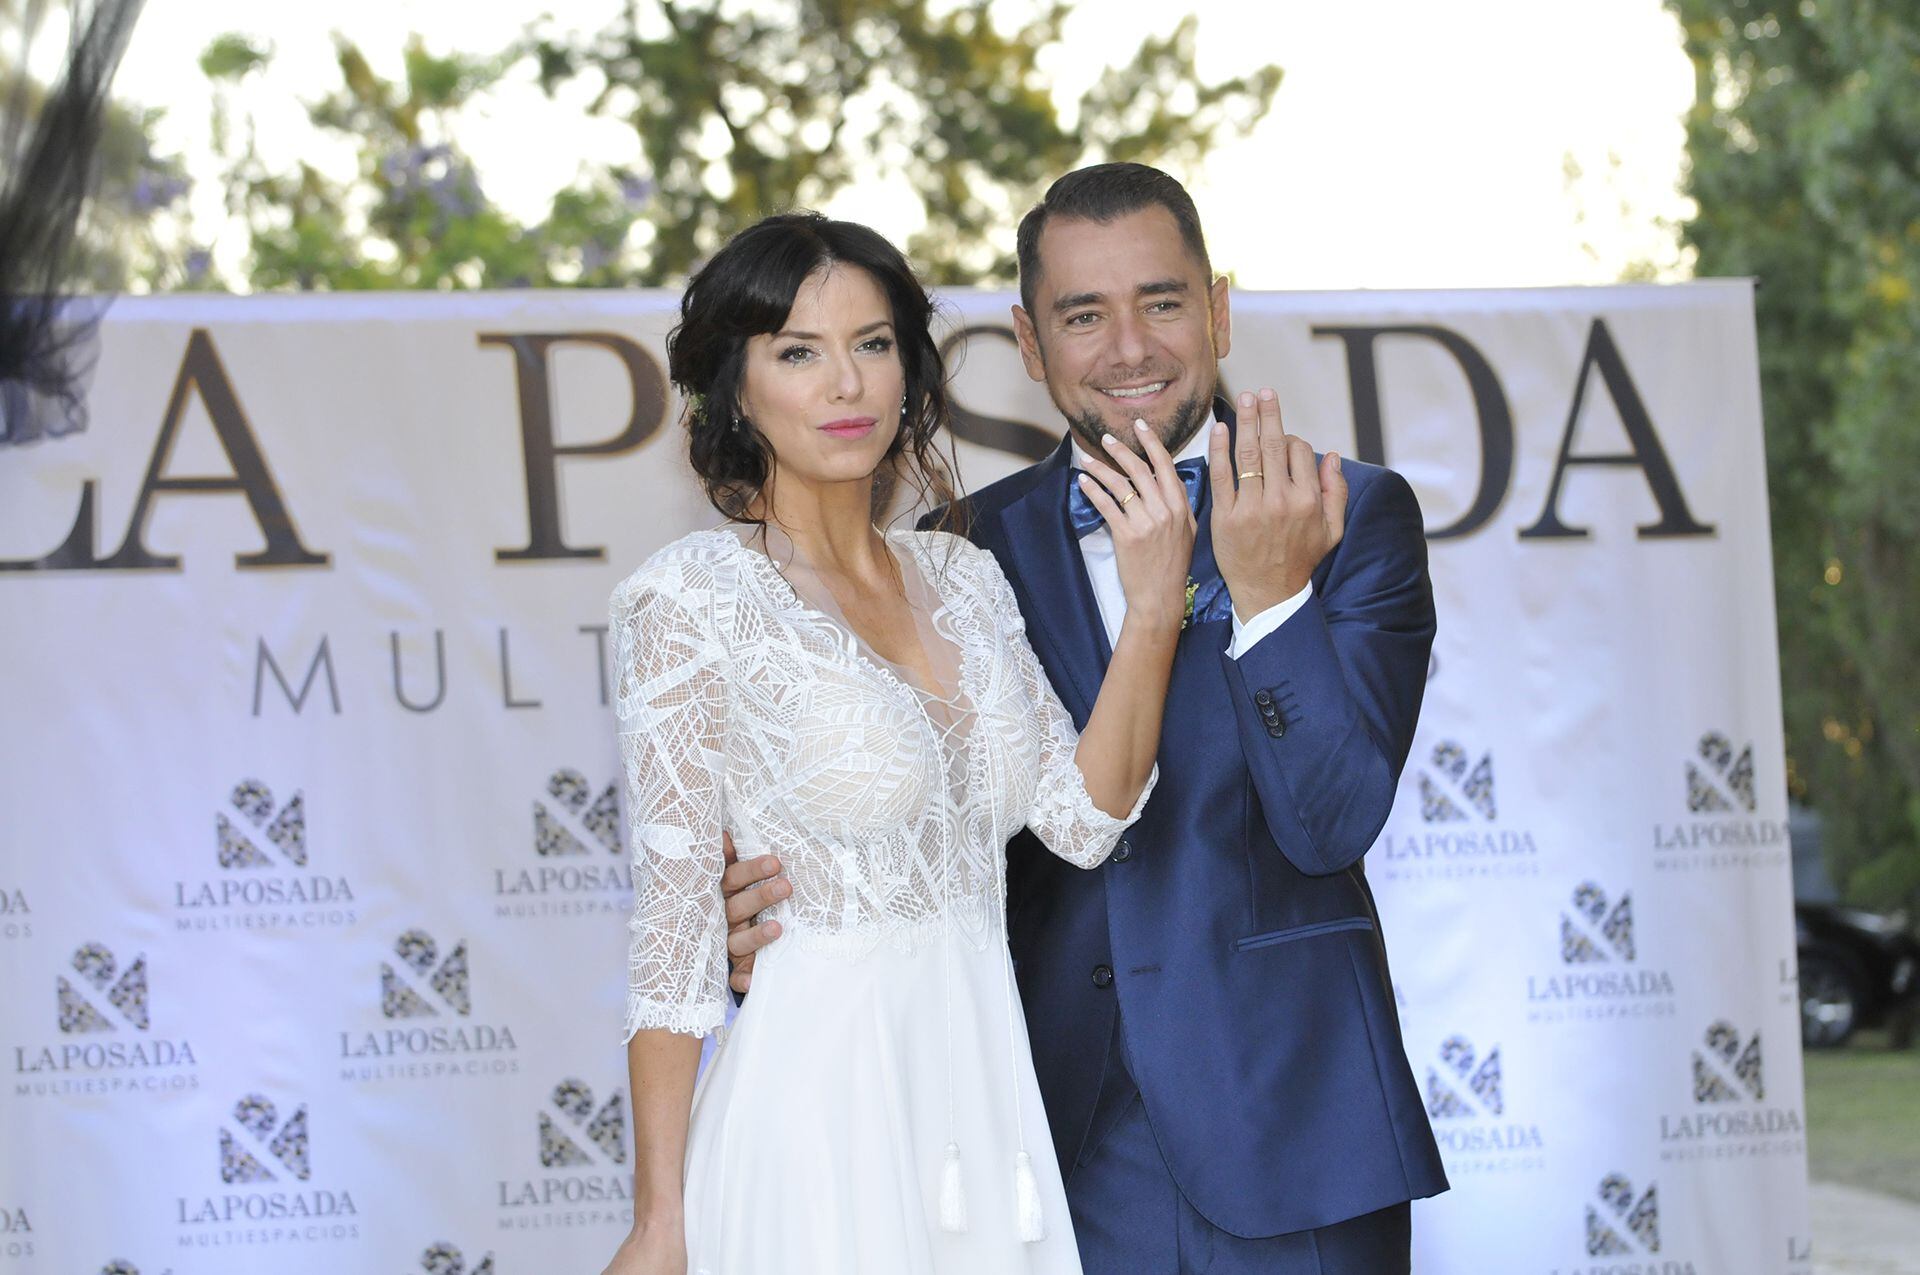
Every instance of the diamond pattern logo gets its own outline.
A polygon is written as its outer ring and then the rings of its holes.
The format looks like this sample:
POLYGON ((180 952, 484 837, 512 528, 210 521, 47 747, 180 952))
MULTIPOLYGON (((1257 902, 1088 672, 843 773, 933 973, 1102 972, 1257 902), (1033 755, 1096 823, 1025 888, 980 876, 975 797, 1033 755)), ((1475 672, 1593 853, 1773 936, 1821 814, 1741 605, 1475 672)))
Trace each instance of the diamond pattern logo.
POLYGON ((149 1028, 147 970, 144 956, 137 957, 122 973, 111 950, 98 943, 87 943, 75 950, 71 964, 80 977, 78 984, 63 975, 57 978, 58 1024, 63 1033, 112 1032, 124 1024, 143 1031, 149 1028))
POLYGON ((626 1126, 623 1097, 616 1091, 595 1113, 593 1092, 583 1081, 569 1078, 556 1085, 550 1102, 577 1137, 571 1135, 545 1110, 538 1115, 540 1163, 547 1168, 591 1166, 601 1161, 582 1147, 583 1142, 597 1148, 601 1158, 614 1164, 626 1163, 626 1126))
POLYGON ((1482 1059, 1477 1058, 1473 1044, 1463 1036, 1448 1037, 1441 1045, 1438 1064, 1427 1068, 1427 1111, 1433 1119, 1472 1119, 1502 1115, 1504 1110, 1500 1054, 1497 1045, 1482 1059))
POLYGON ((1693 1078, 1694 1100, 1698 1104, 1763 1100, 1764 1092, 1760 1036, 1757 1030, 1744 1045, 1736 1029, 1724 1021, 1717 1021, 1706 1031, 1704 1049, 1693 1053, 1693 1078))
POLYGON ((553 804, 537 799, 533 802, 534 846, 539 856, 548 857, 591 854, 590 845, 617 854, 621 852, 617 785, 610 783, 595 797, 588 781, 577 771, 564 768, 552 772, 546 790, 553 804))
POLYGON ((439 1242, 429 1246, 423 1253, 420 1260, 420 1269, 430 1275, 494 1275, 494 1261, 491 1252, 479 1259, 476 1264, 468 1266, 463 1251, 450 1243, 439 1242))
POLYGON ((414 929, 401 934, 394 946, 400 964, 381 962, 382 1013, 389 1019, 439 1016, 443 1007, 463 1017, 471 1012, 468 964, 464 942, 458 944, 440 961, 436 942, 424 930, 414 929))
POLYGON ((1597 1202, 1586 1207, 1587 1253, 1591 1256, 1657 1254, 1660 1250, 1657 1186, 1651 1183, 1636 1203, 1631 1181, 1621 1174, 1611 1174, 1600 1182, 1597 1202))
POLYGON ((221 1179, 228 1184, 274 1182, 281 1179, 268 1162, 278 1165, 281 1172, 303 1182, 310 1177, 306 1106, 300 1106, 283 1123, 273 1102, 260 1094, 249 1094, 239 1100, 233 1111, 234 1129, 222 1128, 219 1133, 221 1179))
POLYGON ((244 823, 239 826, 223 812, 215 814, 219 865, 228 869, 275 867, 274 857, 260 848, 261 841, 277 849, 281 857, 298 868, 308 864, 303 794, 297 792, 276 810, 271 790, 258 780, 244 779, 233 788, 229 801, 244 823))
POLYGON ((1726 736, 1718 732, 1709 731, 1700 738, 1698 749, 1698 760, 1687 762, 1688 811, 1695 813, 1752 813, 1756 807, 1752 746, 1748 743, 1736 756, 1733 745, 1726 736))
POLYGON ((1623 894, 1617 902, 1611 902, 1605 892, 1595 883, 1587 882, 1576 888, 1571 898, 1572 908, 1561 916, 1561 955, 1564 964, 1608 963, 1616 960, 1629 963, 1635 959, 1631 894, 1623 894))
POLYGON ((1490 753, 1482 755, 1477 763, 1472 762, 1465 748, 1454 741, 1442 741, 1433 748, 1429 768, 1421 771, 1419 777, 1422 817, 1427 823, 1468 822, 1475 811, 1486 822, 1496 819, 1493 770, 1490 753))

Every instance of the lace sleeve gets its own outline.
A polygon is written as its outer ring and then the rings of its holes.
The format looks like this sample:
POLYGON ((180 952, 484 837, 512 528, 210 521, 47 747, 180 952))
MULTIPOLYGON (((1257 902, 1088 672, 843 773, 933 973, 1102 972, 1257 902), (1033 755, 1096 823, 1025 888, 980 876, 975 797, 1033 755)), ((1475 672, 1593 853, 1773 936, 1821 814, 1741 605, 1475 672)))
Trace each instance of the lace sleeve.
POLYGON ((1094 805, 1075 757, 1080 734, 1032 650, 1013 590, 990 553, 979 551, 995 611, 1004 618, 1018 675, 1033 709, 1040 743, 1040 767, 1034 803, 1026 824, 1053 854, 1079 867, 1092 869, 1105 861, 1125 829, 1137 820, 1157 782, 1158 768, 1154 765, 1131 811, 1123 818, 1115 818, 1094 805))
POLYGON ((721 893, 725 715, 724 648, 709 626, 669 588, 635 577, 616 590, 611 605, 616 681, 614 698, 625 777, 635 899, 631 928, 626 1038, 647 1027, 703 1036, 723 1024, 727 972, 724 906, 721 893))

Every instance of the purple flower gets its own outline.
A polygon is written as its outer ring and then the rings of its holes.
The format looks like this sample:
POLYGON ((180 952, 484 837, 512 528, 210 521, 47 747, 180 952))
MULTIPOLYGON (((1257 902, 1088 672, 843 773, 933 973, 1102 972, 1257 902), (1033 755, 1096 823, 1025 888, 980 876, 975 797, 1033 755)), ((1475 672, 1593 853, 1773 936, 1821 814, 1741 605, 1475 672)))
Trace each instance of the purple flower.
POLYGON ((619 182, 619 189, 622 200, 635 210, 641 209, 649 202, 656 190, 656 185, 650 178, 628 175, 621 178, 619 182))
POLYGON ((130 203, 135 211, 145 214, 170 206, 185 196, 191 185, 184 177, 151 167, 142 167, 130 195, 130 203))

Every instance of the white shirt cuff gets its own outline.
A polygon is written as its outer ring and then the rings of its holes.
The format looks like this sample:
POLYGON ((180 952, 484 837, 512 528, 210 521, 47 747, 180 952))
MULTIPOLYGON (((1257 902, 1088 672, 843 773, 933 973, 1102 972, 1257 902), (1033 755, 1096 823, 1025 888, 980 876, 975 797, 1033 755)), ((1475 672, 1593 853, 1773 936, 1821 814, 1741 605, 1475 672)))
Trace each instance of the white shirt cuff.
POLYGON ((1310 581, 1303 589, 1291 597, 1265 610, 1243 623, 1236 610, 1232 618, 1232 638, 1226 653, 1236 660, 1277 629, 1303 607, 1312 596, 1312 586, 1310 581))

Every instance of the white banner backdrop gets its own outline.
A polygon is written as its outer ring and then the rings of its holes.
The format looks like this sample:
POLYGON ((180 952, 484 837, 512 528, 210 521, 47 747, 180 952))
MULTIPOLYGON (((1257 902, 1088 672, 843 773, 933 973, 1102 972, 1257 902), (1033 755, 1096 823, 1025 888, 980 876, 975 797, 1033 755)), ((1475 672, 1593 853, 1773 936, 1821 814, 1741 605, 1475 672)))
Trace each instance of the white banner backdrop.
MULTIPOLYGON (((0 1273, 594 1271, 629 1225, 629 1163, 620 1032, 627 895, 603 624, 609 588, 657 546, 715 517, 694 488, 661 365, 675 298, 660 293, 125 299, 106 321, 86 433, 0 452, 1 952, 0 1273)), ((1323 448, 1391 464, 1413 481, 1428 517, 1440 628, 1422 726, 1389 829, 1371 853, 1409 1049, 1455 1188, 1416 1209, 1416 1271, 1540 1275, 1810 1271, 1779 690, 1754 339, 1746 284, 1556 291, 1243 295, 1237 301, 1229 386, 1278 385, 1290 427, 1323 448)), ((1045 453, 1060 426, 1008 343, 1004 294, 952 293, 964 478, 976 487, 1045 453)))

